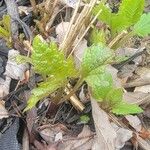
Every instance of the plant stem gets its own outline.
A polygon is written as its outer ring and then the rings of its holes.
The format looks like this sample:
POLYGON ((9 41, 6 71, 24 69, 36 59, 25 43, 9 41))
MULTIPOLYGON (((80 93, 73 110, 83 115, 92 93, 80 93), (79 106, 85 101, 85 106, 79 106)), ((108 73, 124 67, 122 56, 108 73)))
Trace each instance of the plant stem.
POLYGON ((72 90, 71 92, 70 90, 70 93, 62 98, 62 100, 58 103, 61 103, 67 100, 74 94, 75 94, 75 93, 81 85, 83 81, 83 78, 81 77, 76 84, 72 90))

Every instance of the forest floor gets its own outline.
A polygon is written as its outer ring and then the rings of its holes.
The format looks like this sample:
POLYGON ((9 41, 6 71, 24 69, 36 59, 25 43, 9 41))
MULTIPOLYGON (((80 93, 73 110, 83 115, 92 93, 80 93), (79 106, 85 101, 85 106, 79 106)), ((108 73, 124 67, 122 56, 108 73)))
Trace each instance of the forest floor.
MULTIPOLYGON (((105 10, 100 11, 93 15, 93 10, 98 3, 98 0, 13 0, 1 0, 0 4, 0 95, 1 99, 0 104, 0 150, 98 150, 150 150, 150 36, 143 37, 136 35, 129 37, 132 27, 112 35, 112 28, 105 22, 100 21, 99 17, 105 10), (84 71, 93 68, 93 74, 97 65, 99 68, 99 63, 105 67, 111 76, 108 80, 112 80, 112 90, 109 94, 108 87, 105 72, 100 71, 105 76, 100 76, 101 80, 96 80, 98 72, 91 77, 85 77, 84 71), (126 103, 136 106, 136 110, 126 107, 125 110, 113 109, 113 103, 106 101, 99 101, 103 94, 107 94, 106 99, 112 98, 116 102, 123 98, 126 103), (99 53, 91 45, 98 44, 99 42, 103 43, 105 51, 99 53), (115 54, 116 62, 108 61, 107 56, 115 54), (87 60, 85 54, 86 50, 91 51, 87 60), (115 90, 122 91, 115 93, 115 90), (109 52, 113 49, 112 53, 109 52), (96 86, 96 92, 94 92, 96 86)), ((121 0, 107 0, 103 3, 110 9, 112 14, 118 14, 121 0)), ((150 2, 145 0, 144 13, 150 13, 150 2)), ((107 12, 102 18, 102 20, 108 20, 109 16, 107 12)), ((118 22, 117 27, 124 21, 118 22)))

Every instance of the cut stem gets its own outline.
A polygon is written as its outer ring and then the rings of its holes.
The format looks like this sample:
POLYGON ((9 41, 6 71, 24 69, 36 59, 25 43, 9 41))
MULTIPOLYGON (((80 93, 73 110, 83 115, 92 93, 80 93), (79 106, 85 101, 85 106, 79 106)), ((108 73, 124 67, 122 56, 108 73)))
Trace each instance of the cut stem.
POLYGON ((75 94, 75 93, 81 85, 83 81, 83 78, 80 78, 77 83, 72 90, 71 92, 70 90, 70 93, 62 98, 62 99, 60 103, 61 103, 67 100, 73 95, 75 94))

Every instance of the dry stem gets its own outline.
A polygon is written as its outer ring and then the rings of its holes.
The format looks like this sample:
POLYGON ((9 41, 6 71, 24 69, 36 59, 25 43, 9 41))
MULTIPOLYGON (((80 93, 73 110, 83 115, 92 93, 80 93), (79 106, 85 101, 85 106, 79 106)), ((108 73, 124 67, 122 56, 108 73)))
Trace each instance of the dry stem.
POLYGON ((60 49, 64 51, 65 51, 66 56, 68 56, 70 54, 71 50, 72 47, 79 34, 80 33, 82 32, 83 33, 86 29, 85 25, 87 21, 87 18, 89 18, 91 14, 91 12, 96 3, 97 0, 91 0, 90 3, 85 5, 75 22, 74 23, 75 17, 77 14, 77 13, 79 6, 79 2, 78 5, 76 7, 75 11, 72 17, 69 29, 65 36, 65 37, 61 45, 60 44, 60 49))

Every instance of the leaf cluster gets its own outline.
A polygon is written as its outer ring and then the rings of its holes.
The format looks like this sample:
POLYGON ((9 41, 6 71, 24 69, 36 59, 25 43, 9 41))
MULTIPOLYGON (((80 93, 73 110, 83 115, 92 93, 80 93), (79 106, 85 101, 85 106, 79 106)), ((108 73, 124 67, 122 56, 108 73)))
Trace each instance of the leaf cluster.
POLYGON ((75 77, 78 71, 75 68, 72 58, 70 58, 66 59, 63 53, 59 51, 57 46, 56 43, 51 42, 50 44, 46 43, 40 36, 36 36, 34 39, 33 44, 33 48, 30 64, 31 62, 34 67, 35 71, 36 72, 42 75, 46 80, 38 85, 38 87, 32 90, 32 94, 28 102, 28 105, 26 109, 27 110, 35 106, 37 102, 50 94, 59 88, 63 86, 67 83, 68 78, 75 77))
MULTIPOLYGON (((114 113, 118 114, 122 114, 137 113, 142 111, 141 108, 135 105, 129 105, 123 101, 123 94, 122 89, 118 89, 113 85, 113 81, 112 77, 110 73, 106 71, 106 66, 115 60, 115 54, 112 50, 100 43, 97 44, 93 45, 86 50, 84 57, 82 62, 80 75, 83 80, 81 81, 86 81, 91 89, 93 97, 99 101, 104 107, 106 109, 114 113)), ((34 39, 33 46, 33 51, 31 57, 31 63, 33 64, 35 71, 46 77, 46 81, 39 84, 38 87, 32 90, 32 94, 28 102, 28 106, 25 110, 30 109, 35 106, 37 102, 50 94, 59 88, 67 84, 67 79, 71 77, 75 77, 77 71, 74 66, 72 58, 66 59, 62 52, 58 51, 57 45, 54 43, 47 44, 46 42, 41 40, 39 36, 34 39)))
POLYGON ((93 11, 93 14, 96 15, 101 8, 102 12, 99 16, 98 18, 99 20, 104 22, 105 23, 110 27, 112 35, 113 36, 124 30, 126 30, 130 28, 132 30, 133 34, 138 35, 142 37, 147 36, 150 32, 150 23, 149 25, 150 19, 150 13, 147 14, 143 13, 144 8, 145 0, 122 0, 121 4, 120 5, 118 13, 112 13, 112 11, 109 6, 105 4, 102 2, 96 6, 95 7, 93 11))
POLYGON ((123 90, 120 88, 116 88, 113 84, 113 80, 111 75, 106 69, 107 64, 114 61, 115 57, 115 56, 114 52, 110 49, 106 47, 101 43, 100 43, 96 45, 92 45, 90 48, 89 47, 85 53, 82 65, 82 69, 85 81, 86 81, 91 88, 92 94, 92 95, 97 101, 101 103, 103 108, 109 111, 119 115, 124 114, 132 114, 142 112, 142 109, 136 105, 132 105, 127 103, 123 100, 123 90))
MULTIPOLYGON (((101 105, 105 109, 111 112, 119 115, 124 114, 130 114, 139 113, 143 111, 139 106, 126 103, 123 99, 123 89, 115 87, 111 74, 106 70, 107 65, 117 60, 114 51, 106 46, 107 40, 104 30, 100 30, 94 29, 92 32, 90 41, 92 44, 85 52, 79 73, 77 70, 76 70, 72 58, 65 58, 63 52, 59 51, 56 44, 52 42, 49 44, 44 41, 38 36, 34 38, 33 45, 33 51, 31 57, 31 63, 33 64, 35 71, 42 75, 46 78, 46 81, 39 84, 38 87, 33 90, 29 101, 26 110, 31 108, 36 105, 37 102, 50 94, 59 88, 66 85, 69 78, 74 77, 78 74, 78 77, 81 77, 82 81, 86 81, 91 91, 92 95, 101 105)), ((150 13, 146 14, 142 14, 143 12, 145 0, 122 0, 122 4, 121 2, 118 13, 112 13, 112 12, 108 5, 107 5, 102 2, 95 7, 92 14, 96 15, 101 8, 102 11, 98 18, 101 21, 108 25, 111 31, 113 37, 118 34, 124 30, 128 30, 129 33, 133 33, 129 35, 137 35, 142 37, 147 36, 150 32, 150 13)))

